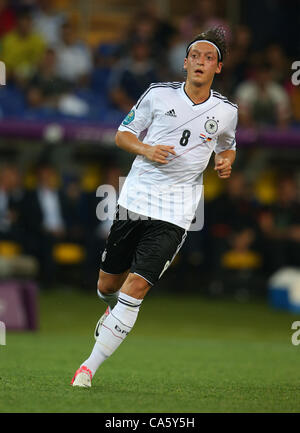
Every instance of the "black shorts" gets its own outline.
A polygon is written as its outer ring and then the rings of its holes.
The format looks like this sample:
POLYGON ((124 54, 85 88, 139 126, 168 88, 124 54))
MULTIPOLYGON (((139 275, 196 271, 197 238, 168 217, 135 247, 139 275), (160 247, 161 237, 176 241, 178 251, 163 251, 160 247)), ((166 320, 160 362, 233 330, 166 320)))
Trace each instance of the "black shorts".
MULTIPOLYGON (((101 259, 101 270, 107 273, 114 274, 120 274, 130 269, 130 272, 139 275, 152 285, 156 283, 169 266, 183 244, 187 235, 186 230, 171 223, 159 220, 138 218, 122 220, 119 219, 119 207, 117 207, 116 215, 113 223, 111 227, 101 259)), ((130 211, 131 216, 138 216, 130 211)))

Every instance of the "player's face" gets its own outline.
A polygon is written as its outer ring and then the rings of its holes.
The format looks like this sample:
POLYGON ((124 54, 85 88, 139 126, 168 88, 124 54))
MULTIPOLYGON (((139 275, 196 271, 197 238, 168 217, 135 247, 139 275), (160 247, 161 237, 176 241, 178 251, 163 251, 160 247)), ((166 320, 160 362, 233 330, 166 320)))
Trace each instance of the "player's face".
POLYGON ((216 48, 210 44, 206 42, 198 42, 192 46, 188 54, 188 56, 184 61, 184 68, 187 72, 187 78, 192 84, 200 86, 200 85, 211 84, 216 73, 221 73, 222 63, 218 61, 218 54, 216 48))

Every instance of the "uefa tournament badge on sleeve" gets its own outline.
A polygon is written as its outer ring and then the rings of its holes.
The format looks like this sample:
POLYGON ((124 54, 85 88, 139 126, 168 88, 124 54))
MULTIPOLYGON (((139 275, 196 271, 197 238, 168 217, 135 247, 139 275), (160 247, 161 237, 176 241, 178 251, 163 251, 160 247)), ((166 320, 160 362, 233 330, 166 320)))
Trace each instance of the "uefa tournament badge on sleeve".
POLYGON ((0 85, 6 85, 6 67, 4 63, 5 62, 0 61, 0 85))
POLYGON ((126 125, 125 126, 129 124, 134 120, 135 116, 135 111, 132 109, 125 118, 122 123, 122 125, 126 125))

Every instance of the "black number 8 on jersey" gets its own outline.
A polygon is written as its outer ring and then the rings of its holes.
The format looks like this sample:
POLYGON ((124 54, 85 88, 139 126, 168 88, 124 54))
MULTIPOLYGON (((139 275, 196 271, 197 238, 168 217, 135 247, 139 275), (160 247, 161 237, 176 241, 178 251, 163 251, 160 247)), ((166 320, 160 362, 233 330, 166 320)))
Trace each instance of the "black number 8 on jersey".
POLYGON ((180 145, 185 146, 187 145, 191 134, 190 130, 184 130, 182 134, 182 136, 180 140, 180 145))

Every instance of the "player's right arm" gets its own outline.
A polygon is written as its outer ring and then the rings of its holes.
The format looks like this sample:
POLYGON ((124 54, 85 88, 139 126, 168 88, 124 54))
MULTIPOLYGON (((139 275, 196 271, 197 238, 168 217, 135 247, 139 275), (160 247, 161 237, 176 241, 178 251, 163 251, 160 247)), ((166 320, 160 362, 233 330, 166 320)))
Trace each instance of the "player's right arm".
POLYGON ((167 157, 169 153, 176 155, 174 150, 174 146, 160 145, 156 145, 152 146, 148 144, 144 143, 138 139, 136 135, 130 132, 124 131, 118 131, 115 140, 118 147, 126 151, 137 155, 141 155, 145 157, 150 161, 157 162, 163 164, 167 164, 168 162, 167 157))
POLYGON ((127 115, 118 129, 115 140, 118 147, 130 153, 143 156, 151 161, 163 164, 167 164, 168 162, 167 158, 169 153, 175 155, 174 146, 160 145, 150 145, 142 142, 138 138, 142 132, 149 128, 155 117, 155 94, 157 90, 155 84, 149 85, 149 87, 139 99, 136 104, 127 115))

